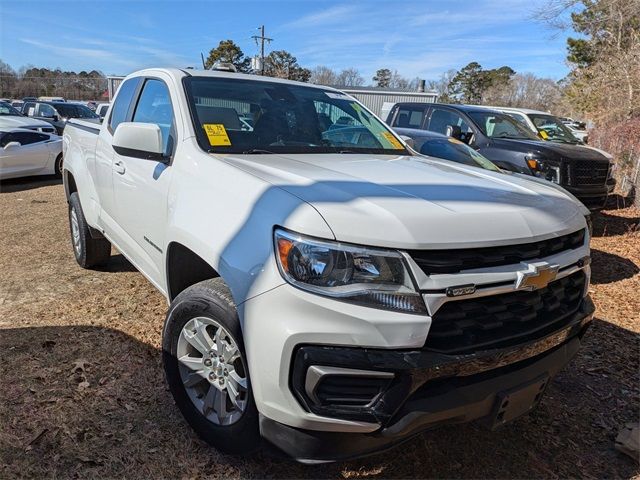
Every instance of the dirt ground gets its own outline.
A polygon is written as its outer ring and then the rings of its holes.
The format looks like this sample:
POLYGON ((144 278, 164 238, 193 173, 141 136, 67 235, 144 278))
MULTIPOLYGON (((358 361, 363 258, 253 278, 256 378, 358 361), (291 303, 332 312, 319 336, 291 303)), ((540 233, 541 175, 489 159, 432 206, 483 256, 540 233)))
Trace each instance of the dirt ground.
POLYGON ((640 420, 640 245, 639 210, 615 207, 596 216, 593 243, 593 281, 591 292, 598 308, 597 317, 576 360, 556 378, 537 411, 494 433, 475 425, 446 427, 424 434, 387 453, 358 461, 307 467, 264 451, 249 458, 224 457, 198 439, 182 419, 164 383, 160 352, 161 330, 167 305, 163 297, 115 250, 108 270, 84 271, 75 264, 70 243, 63 189, 59 181, 41 178, 0 182, 0 478, 31 477, 87 478, 140 477, 173 478, 229 477, 274 478, 396 477, 405 478, 567 478, 628 478, 640 475, 638 464, 614 449, 615 435, 626 423, 640 420))

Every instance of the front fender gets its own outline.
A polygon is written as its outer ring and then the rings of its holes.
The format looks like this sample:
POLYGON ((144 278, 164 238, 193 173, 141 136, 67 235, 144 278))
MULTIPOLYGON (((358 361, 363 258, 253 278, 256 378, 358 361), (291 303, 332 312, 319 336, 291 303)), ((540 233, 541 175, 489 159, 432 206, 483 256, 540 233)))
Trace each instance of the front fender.
POLYGON ((274 226, 281 226, 315 236, 334 239, 333 233, 323 218, 311 205, 278 187, 210 156, 192 162, 184 161, 182 166, 175 165, 179 170, 175 176, 169 196, 169 213, 166 246, 173 242, 177 242, 190 249, 208 263, 227 283, 237 304, 282 284, 283 280, 276 266, 272 239, 274 226))

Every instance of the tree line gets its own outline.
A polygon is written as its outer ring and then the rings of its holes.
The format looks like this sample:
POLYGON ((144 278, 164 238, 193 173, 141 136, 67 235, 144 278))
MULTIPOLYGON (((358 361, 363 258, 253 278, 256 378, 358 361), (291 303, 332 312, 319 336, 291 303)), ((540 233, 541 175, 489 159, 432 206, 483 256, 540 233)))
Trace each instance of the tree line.
POLYGON ((101 98, 106 94, 107 86, 106 78, 102 72, 96 70, 76 72, 57 69, 39 68, 32 66, 22 67, 17 71, 0 59, 0 98, 22 98, 28 96, 60 96, 65 98, 81 100, 93 100, 101 98))
POLYGON ((640 0, 550 0, 538 13, 538 18, 554 30, 576 32, 580 37, 569 37, 567 41, 567 60, 571 70, 569 74, 563 81, 563 100, 565 109, 593 121, 596 127, 590 132, 589 143, 613 154, 618 166, 617 173, 622 193, 636 190, 636 205, 640 205, 640 0), (567 18, 567 13, 569 20, 563 21, 558 19, 567 18))

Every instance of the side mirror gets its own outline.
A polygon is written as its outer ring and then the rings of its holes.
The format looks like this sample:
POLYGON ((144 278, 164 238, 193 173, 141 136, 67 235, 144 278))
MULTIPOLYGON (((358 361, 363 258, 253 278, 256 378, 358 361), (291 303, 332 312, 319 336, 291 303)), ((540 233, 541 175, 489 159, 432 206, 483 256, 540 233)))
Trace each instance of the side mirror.
POLYGON ((4 150, 8 150, 16 148, 21 147, 21 143, 20 143, 16 141, 10 141, 12 142, 8 142, 4 147, 4 150))
POLYGON ((415 143, 414 139, 408 136, 402 135, 400 135, 400 137, 409 147, 414 148, 415 148, 415 143))
POLYGON ((167 159, 163 154, 163 144, 162 133, 158 125, 150 123, 126 122, 122 122, 117 127, 114 134, 112 145, 115 150, 119 155, 163 162, 167 159))
POLYGON ((446 135, 453 138, 460 140, 462 137, 462 132, 460 127, 458 126, 447 125, 446 130, 446 135))

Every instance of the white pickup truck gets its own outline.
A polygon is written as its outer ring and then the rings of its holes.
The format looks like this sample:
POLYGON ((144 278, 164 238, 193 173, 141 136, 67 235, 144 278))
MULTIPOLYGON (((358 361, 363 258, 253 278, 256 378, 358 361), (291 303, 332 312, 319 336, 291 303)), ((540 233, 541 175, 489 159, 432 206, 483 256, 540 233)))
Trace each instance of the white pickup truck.
POLYGON ((101 126, 73 118, 64 130, 64 175, 73 248, 78 263, 86 269, 106 264, 113 244, 170 302, 163 333, 163 356, 167 380, 178 407, 199 435, 224 453, 246 453, 257 449, 263 437, 299 461, 315 462, 351 458, 381 450, 436 425, 477 420, 495 428, 529 411, 539 402, 551 379, 575 354, 595 310, 587 294, 590 275, 589 236, 584 207, 558 189, 500 173, 418 155, 354 98, 329 88, 230 72, 149 68, 126 77, 101 126))

